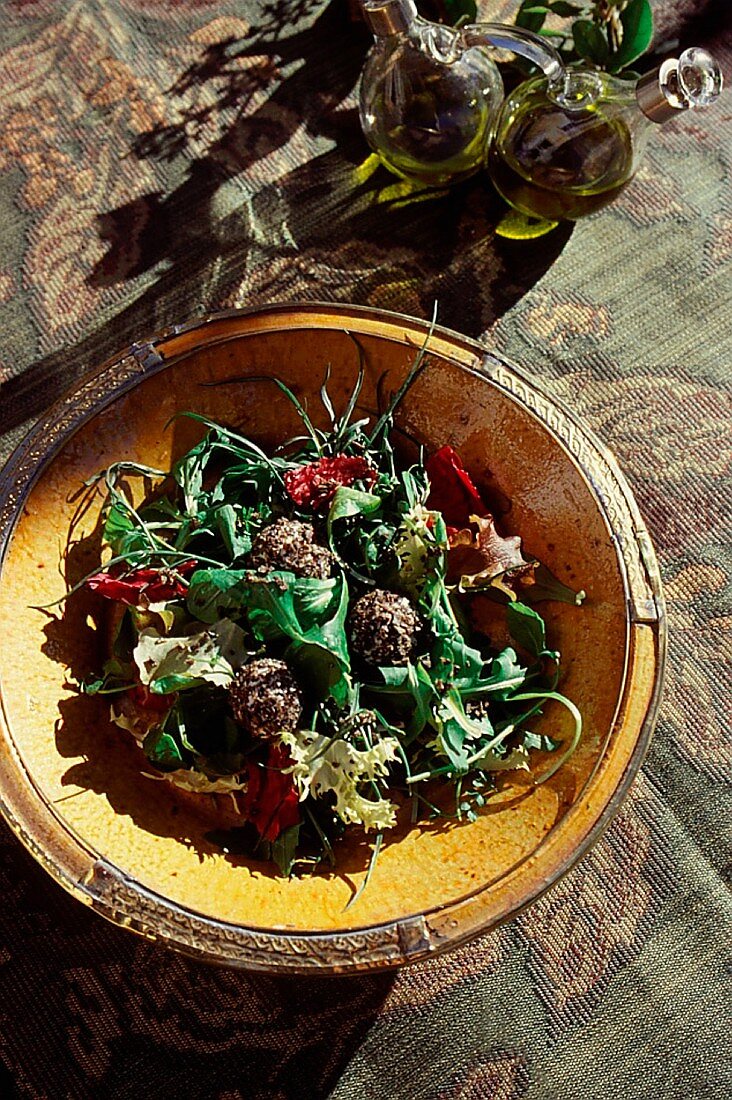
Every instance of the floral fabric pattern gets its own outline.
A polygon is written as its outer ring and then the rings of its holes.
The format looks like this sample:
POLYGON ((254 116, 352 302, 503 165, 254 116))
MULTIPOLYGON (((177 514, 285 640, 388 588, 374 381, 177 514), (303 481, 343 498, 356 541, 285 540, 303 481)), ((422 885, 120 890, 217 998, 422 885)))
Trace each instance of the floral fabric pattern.
MULTIPOLYGON (((732 1095, 729 1027, 730 979, 724 956, 732 934, 729 831, 732 758, 730 367, 732 348, 732 117, 729 97, 707 114, 687 114, 654 135, 637 179, 600 215, 529 242, 506 241, 495 230, 505 209, 482 176, 446 193, 419 193, 375 165, 358 127, 355 88, 370 39, 345 0, 7 0, 0 32, 0 286, 0 453, 3 458, 44 408, 90 367, 151 331, 209 310, 283 300, 328 298, 429 316, 436 299, 441 323, 484 340, 537 375, 552 392, 575 408, 614 451, 631 482, 660 557, 667 595, 670 644, 668 686, 650 755, 623 811, 572 873, 514 922, 448 955, 393 974, 339 980, 270 978, 208 968, 134 939, 85 910, 53 884, 4 828, 0 829, 0 1095, 30 1097, 394 1100, 645 1100, 723 1100, 732 1095)), ((716 0, 654 0, 659 41, 706 45, 732 78, 732 16, 716 0)), ((519 0, 480 1, 482 18, 512 17, 519 0)))

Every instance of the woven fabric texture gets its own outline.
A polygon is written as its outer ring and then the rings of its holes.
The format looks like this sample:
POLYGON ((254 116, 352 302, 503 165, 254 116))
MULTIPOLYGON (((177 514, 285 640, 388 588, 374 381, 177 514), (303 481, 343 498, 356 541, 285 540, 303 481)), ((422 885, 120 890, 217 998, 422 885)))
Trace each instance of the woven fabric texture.
MULTIPOLYGON (((549 390, 571 404, 615 452, 637 495, 660 557, 669 604, 670 671, 656 738, 629 800, 600 842, 560 884, 515 921, 455 952, 395 974, 339 980, 274 979, 208 968, 159 949, 103 922, 54 886, 3 826, 0 830, 0 1096, 40 1097, 392 1100, 635 1100, 724 1100, 732 1094, 730 835, 732 529, 730 359, 732 355, 732 99, 656 131, 637 179, 605 213, 532 242, 510 242, 494 235, 503 208, 483 178, 419 203, 382 169, 369 174, 353 93, 369 40, 342 0, 5 0, 0 28, 0 456, 5 457, 41 411, 92 365, 161 327, 216 308, 293 299, 334 299, 428 316, 437 298, 442 323, 485 341, 538 375, 549 390)), ((658 35, 714 48, 732 78, 732 14, 723 0, 655 0, 658 35)), ((519 4, 485 0, 482 16, 511 15, 519 4)))

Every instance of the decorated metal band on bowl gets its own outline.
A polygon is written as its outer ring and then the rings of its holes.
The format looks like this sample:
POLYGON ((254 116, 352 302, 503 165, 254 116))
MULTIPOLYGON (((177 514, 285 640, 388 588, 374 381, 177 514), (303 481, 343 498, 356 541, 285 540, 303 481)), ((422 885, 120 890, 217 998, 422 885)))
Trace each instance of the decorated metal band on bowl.
POLYGON ((360 371, 345 409, 336 413, 324 383, 320 396, 331 423, 327 431, 316 427, 294 394, 278 378, 269 379, 293 402, 303 422, 303 433, 269 454, 237 432, 189 412, 205 429, 204 437, 167 472, 137 465, 132 457, 101 472, 90 484, 106 491, 103 538, 108 559, 79 584, 110 600, 108 651, 98 680, 79 685, 85 693, 110 695, 112 721, 135 736, 154 774, 206 799, 232 799, 241 824, 215 834, 222 848, 275 862, 283 875, 306 873, 323 861, 336 865, 338 836, 359 827, 375 836, 372 861, 400 815, 409 820, 474 820, 496 787, 498 773, 522 768, 538 783, 552 776, 578 745, 582 722, 575 705, 556 690, 560 677, 560 654, 550 648, 543 620, 534 605, 549 598, 578 604, 584 596, 561 585, 539 561, 524 557, 519 535, 504 535, 458 455, 449 445, 405 463, 396 446, 394 418, 398 404, 429 360, 420 352, 405 382, 378 421, 356 415, 363 377, 360 371), (532 731, 532 720, 550 699, 567 707, 575 730, 562 742, 532 731), (492 640, 473 613, 476 600, 491 602, 499 628, 492 640), (146 481, 146 500, 136 508, 128 489, 134 477, 146 481))

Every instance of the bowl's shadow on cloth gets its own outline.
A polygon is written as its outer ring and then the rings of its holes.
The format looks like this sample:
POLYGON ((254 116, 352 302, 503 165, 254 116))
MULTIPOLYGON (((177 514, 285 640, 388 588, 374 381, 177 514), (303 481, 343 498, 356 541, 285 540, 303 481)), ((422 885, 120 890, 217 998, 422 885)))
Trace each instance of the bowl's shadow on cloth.
POLYGON ((178 1098, 234 1096, 255 1100, 320 1100, 328 1096, 380 1013, 396 977, 393 972, 336 979, 318 976, 272 976, 227 969, 184 957, 105 922, 49 881, 45 872, 16 841, 3 831, 0 841, 0 886, 9 903, 0 908, 4 989, 28 1003, 42 1004, 45 1021, 54 1029, 48 1054, 33 1063, 34 1079, 46 1085, 33 1094, 58 1095, 49 1075, 63 1073, 68 1094, 87 1096, 178 1098))
POLYGON ((275 13, 243 39, 226 38, 205 48, 166 92, 175 123, 157 126, 135 138, 126 156, 172 168, 178 182, 169 188, 152 190, 98 215, 98 231, 107 251, 87 277, 91 287, 106 288, 145 278, 147 287, 133 302, 74 348, 51 354, 5 385, 0 430, 4 432, 43 409, 85 371, 131 342, 225 302, 252 305, 286 299, 329 299, 430 316, 437 302, 439 322, 467 335, 479 336, 535 284, 560 254, 573 229, 568 223, 536 241, 513 241, 496 236, 494 229, 506 210, 484 173, 447 191, 427 192, 414 189, 376 164, 362 136, 356 109, 341 105, 355 87, 370 40, 364 28, 349 22, 343 0, 332 0, 308 29, 287 35, 289 18, 275 13), (328 151, 294 164, 288 144, 300 133, 304 145, 317 137, 332 142, 328 151), (268 177, 256 190, 247 188, 248 172, 268 177), (266 160, 279 157, 283 168, 274 180, 266 160), (279 68, 298 66, 281 80, 279 68), (324 57, 323 41, 332 47, 324 57))

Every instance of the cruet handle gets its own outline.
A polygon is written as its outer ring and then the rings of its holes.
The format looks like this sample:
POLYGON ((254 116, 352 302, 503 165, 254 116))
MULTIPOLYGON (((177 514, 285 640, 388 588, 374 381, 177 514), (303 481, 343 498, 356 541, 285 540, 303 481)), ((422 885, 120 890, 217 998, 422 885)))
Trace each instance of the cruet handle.
POLYGON ((515 53, 540 68, 553 84, 562 81, 566 70, 557 51, 550 45, 546 39, 530 31, 497 23, 485 23, 466 24, 460 31, 461 40, 466 48, 477 46, 490 46, 515 53))

